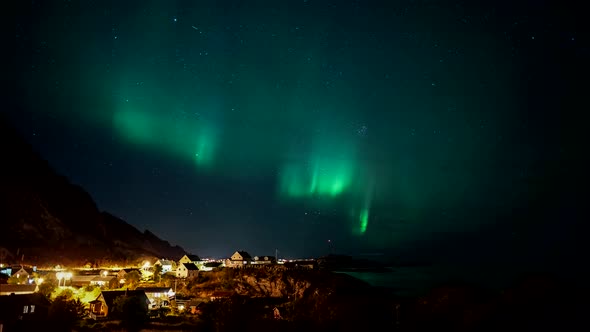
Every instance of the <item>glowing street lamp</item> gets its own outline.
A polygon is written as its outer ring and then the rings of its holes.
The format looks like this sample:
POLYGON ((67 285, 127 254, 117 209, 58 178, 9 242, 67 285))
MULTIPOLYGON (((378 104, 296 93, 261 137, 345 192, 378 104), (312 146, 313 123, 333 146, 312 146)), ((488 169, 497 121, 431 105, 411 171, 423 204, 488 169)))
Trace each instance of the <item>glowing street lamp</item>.
POLYGON ((58 272, 56 273, 56 277, 58 280, 58 287, 62 286, 61 285, 61 281, 64 277, 64 272, 58 272))
POLYGON ((67 280, 71 279, 72 275, 72 273, 70 272, 58 272, 57 271, 56 276, 59 282, 58 283, 58 287, 61 287, 61 282, 62 278, 64 281, 64 285, 62 286, 65 286, 66 280, 67 280))

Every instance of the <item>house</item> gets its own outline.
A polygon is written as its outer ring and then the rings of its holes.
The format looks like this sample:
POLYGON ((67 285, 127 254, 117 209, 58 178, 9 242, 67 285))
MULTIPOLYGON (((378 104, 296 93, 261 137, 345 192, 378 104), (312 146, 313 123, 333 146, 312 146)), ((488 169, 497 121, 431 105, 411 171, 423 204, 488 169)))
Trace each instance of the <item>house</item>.
POLYGON ((197 255, 187 254, 188 255, 184 255, 179 261, 179 265, 182 263, 192 263, 197 264, 201 263, 201 260, 197 255))
POLYGON ((273 256, 255 256, 253 262, 252 260, 252 264, 275 264, 276 262, 276 258, 273 256))
POLYGON ((173 271, 175 267, 175 263, 173 261, 165 259, 159 259, 154 263, 154 267, 156 265, 160 265, 162 268, 161 273, 162 271, 162 274, 173 271))
POLYGON ((236 251, 230 258, 226 260, 226 263, 225 263, 227 267, 242 267, 251 263, 252 259, 250 255, 245 251, 236 251))
POLYGON ((144 291, 150 303, 149 309, 156 309, 162 307, 169 307, 170 303, 175 297, 175 293, 172 288, 166 287, 138 287, 136 290, 144 291))
POLYGON ((9 295, 13 295, 11 294, 18 295, 27 294, 31 294, 35 293, 38 289, 38 285, 32 284, 0 284, 0 296, 9 295))
POLYGON ((126 275, 131 272, 136 271, 141 277, 141 272, 136 268, 127 268, 121 270, 117 273, 117 277, 118 279, 123 281, 124 283, 125 277, 126 275))
POLYGON ((15 331, 25 331, 46 330, 46 323, 47 315, 50 304, 49 300, 41 294, 23 294, 19 295, 0 296, 0 331, 4 332, 15 331))
POLYGON ((0 267, 0 274, 2 274, 6 276, 6 277, 10 277, 12 274, 12 267, 8 266, 2 266, 4 267, 0 267))
POLYGON ((113 291, 102 291, 96 300, 89 302, 89 314, 90 318, 95 319, 99 319, 108 317, 115 310, 114 305, 115 299, 121 296, 138 297, 140 298, 142 304, 145 304, 145 308, 149 308, 150 302, 146 295, 144 291, 140 290, 115 290, 113 291))
POLYGON ((28 283, 30 278, 31 279, 32 279, 34 270, 33 268, 21 266, 17 266, 12 268, 12 275, 19 279, 18 284, 24 283, 28 283))
POLYGON ((201 300, 192 299, 187 303, 184 305, 188 312, 193 315, 202 313, 202 310, 206 303, 201 300))
POLYGON ((96 277, 99 275, 75 275, 71 277, 70 281, 70 285, 73 287, 82 288, 80 287, 85 287, 91 285, 91 281, 96 277))
POLYGON ((176 271, 176 276, 179 278, 187 278, 194 277, 198 276, 199 268, 193 263, 180 263, 176 271))
POLYGON ((203 271, 212 271, 213 269, 221 267, 224 264, 220 262, 208 262, 200 265, 200 270, 203 271))
POLYGON ((116 288, 117 286, 117 278, 114 276, 96 276, 90 281, 90 285, 91 285, 99 287, 112 288, 116 288))
POLYGON ((303 260, 302 261, 298 261, 284 262, 283 266, 288 269, 306 269, 310 270, 317 269, 317 264, 315 261, 303 260))

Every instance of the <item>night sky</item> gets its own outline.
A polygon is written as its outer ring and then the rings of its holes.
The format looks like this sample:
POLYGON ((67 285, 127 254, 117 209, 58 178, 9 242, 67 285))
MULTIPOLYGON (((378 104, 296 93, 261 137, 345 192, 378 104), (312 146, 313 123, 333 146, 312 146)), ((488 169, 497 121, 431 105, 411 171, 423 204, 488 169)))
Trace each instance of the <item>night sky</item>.
POLYGON ((59 172, 89 191, 100 208, 201 256, 227 256, 241 248, 254 255, 275 254, 288 257, 315 256, 329 253, 402 255, 419 254, 444 259, 455 257, 534 260, 571 255, 579 223, 575 183, 583 156, 581 111, 590 109, 585 98, 589 52, 587 35, 582 35, 582 10, 562 2, 541 1, 477 4, 467 1, 359 1, 339 0, 257 1, 71 1, 29 1, 14 10, 15 37, 12 55, 9 117, 28 142, 59 172))

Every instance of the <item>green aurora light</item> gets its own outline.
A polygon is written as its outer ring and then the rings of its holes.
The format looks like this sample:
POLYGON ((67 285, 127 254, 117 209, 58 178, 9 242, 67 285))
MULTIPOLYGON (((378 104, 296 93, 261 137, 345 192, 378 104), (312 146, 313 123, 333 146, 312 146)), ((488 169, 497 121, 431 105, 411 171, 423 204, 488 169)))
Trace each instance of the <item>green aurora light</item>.
POLYGON ((185 158, 194 160, 199 167, 205 167, 210 166, 214 163, 214 159, 216 146, 216 136, 212 127, 200 122, 183 122, 170 119, 163 116, 158 116, 152 115, 146 112, 130 111, 122 111, 114 114, 114 126, 123 138, 131 144, 153 148, 185 158))

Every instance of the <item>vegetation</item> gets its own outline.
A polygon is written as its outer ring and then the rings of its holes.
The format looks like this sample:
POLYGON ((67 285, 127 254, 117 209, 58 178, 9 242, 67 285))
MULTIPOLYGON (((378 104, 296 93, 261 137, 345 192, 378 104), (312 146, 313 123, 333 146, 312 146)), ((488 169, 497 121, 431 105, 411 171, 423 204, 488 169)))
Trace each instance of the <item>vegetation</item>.
POLYGON ((112 313, 113 317, 121 320, 121 325, 129 330, 138 330, 149 320, 147 304, 139 297, 135 296, 118 296, 113 303, 114 309, 112 313))
POLYGON ((157 283, 160 282, 162 273, 162 265, 158 264, 154 266, 153 281, 157 283))
POLYGON ((75 324, 85 317, 87 313, 85 305, 79 300, 60 295, 53 300, 48 312, 48 319, 51 324, 53 330, 70 331, 75 324))
POLYGON ((131 271, 125 275, 125 284, 127 287, 132 289, 136 287, 139 283, 141 279, 141 276, 139 272, 135 271, 131 271))
POLYGON ((7 281, 8 284, 20 284, 24 281, 23 280, 22 278, 19 278, 15 275, 13 275, 9 277, 7 281))
POLYGON ((54 293, 55 290, 57 286, 55 282, 52 280, 47 280, 42 283, 39 286, 38 292, 42 294, 48 298, 50 298, 52 293, 54 293))

